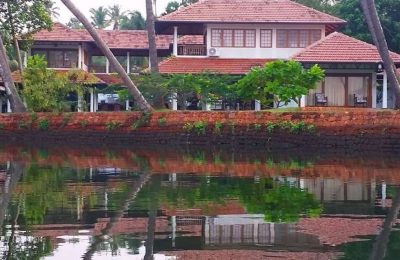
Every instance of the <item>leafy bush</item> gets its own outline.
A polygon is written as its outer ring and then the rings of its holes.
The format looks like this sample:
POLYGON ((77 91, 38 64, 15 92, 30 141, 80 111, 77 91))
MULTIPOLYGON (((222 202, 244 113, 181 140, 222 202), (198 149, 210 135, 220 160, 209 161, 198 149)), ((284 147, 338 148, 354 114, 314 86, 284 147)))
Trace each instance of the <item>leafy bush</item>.
POLYGON ((38 122, 38 126, 40 130, 48 130, 49 128, 49 121, 47 119, 43 119, 38 122))
POLYGON ((167 119, 165 118, 160 118, 158 121, 159 126, 165 126, 167 122, 167 119))
POLYGON ((206 132, 207 127, 207 123, 206 123, 202 121, 198 121, 194 123, 194 128, 198 136, 199 135, 204 135, 206 132))
POLYGON ((106 124, 106 128, 108 131, 112 131, 117 129, 121 127, 122 125, 122 123, 114 121, 110 121, 112 122, 107 122, 106 124))

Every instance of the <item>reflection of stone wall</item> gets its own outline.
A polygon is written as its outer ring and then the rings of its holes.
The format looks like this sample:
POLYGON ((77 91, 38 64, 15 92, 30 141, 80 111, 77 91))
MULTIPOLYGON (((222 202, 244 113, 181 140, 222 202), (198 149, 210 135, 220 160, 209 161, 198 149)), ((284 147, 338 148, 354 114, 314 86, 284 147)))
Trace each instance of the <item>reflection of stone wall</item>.
POLYGON ((336 109, 311 107, 301 112, 290 113, 245 111, 241 112, 190 112, 186 111, 174 112, 155 112, 149 117, 142 117, 140 113, 129 113, 125 112, 111 113, 37 114, 37 118, 29 114, 16 114, 0 115, 1 128, 0 133, 0 139, 11 139, 15 137, 28 140, 47 140, 71 143, 118 143, 122 144, 133 143, 168 143, 179 144, 188 143, 207 144, 211 143, 218 144, 254 144, 271 145, 281 147, 289 144, 297 146, 307 145, 330 146, 349 148, 360 146, 374 149, 378 146, 384 148, 400 148, 400 112, 392 111, 381 111, 369 109, 334 108, 336 109), (283 121, 298 122, 302 121, 316 126, 318 134, 304 132, 299 134, 292 133, 288 130, 269 133, 266 126, 267 122, 277 123, 283 121), (197 122, 206 124, 205 133, 200 129, 192 126, 197 122), (40 129, 39 124, 45 120, 49 122, 49 129, 40 129), (221 127, 216 134, 215 127, 215 122, 222 123, 221 127), (191 131, 184 128, 184 124, 192 124, 191 131), (350 139, 342 138, 344 136, 352 137, 350 139), (139 126, 136 130, 133 125, 139 126))

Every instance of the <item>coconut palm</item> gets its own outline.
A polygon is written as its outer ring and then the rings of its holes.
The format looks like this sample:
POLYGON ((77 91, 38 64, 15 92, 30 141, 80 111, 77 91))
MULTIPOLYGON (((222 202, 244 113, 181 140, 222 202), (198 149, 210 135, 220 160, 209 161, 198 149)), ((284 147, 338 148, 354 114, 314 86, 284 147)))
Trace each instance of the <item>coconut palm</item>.
POLYGON ((59 11, 59 7, 55 6, 55 2, 51 0, 45 2, 45 7, 50 16, 56 19, 59 18, 60 14, 59 11))
POLYGON ((101 6, 97 8, 98 9, 92 8, 89 10, 91 14, 92 24, 95 28, 101 29, 105 28, 110 25, 110 22, 108 18, 109 16, 109 10, 106 8, 102 6, 101 6))
POLYGON ((158 60, 156 44, 155 25, 154 26, 155 19, 153 11, 153 4, 152 0, 146 0, 147 23, 148 40, 149 44, 149 48, 150 68, 152 73, 158 73, 159 71, 158 64, 158 60))
POLYGON ((390 55, 386 39, 379 19, 374 0, 360 0, 363 12, 373 39, 374 43, 377 47, 384 65, 385 70, 387 74, 389 83, 394 89, 395 94, 396 98, 395 107, 396 109, 400 109, 400 86, 399 81, 396 74, 396 69, 392 59, 390 55))
POLYGON ((139 11, 132 11, 134 12, 129 12, 127 15, 123 16, 121 21, 120 28, 120 29, 125 30, 144 30, 146 27, 146 22, 142 15, 139 11))
POLYGON ((2 78, 7 88, 8 95, 11 107, 12 112, 25 112, 26 108, 21 99, 14 84, 12 77, 11 71, 9 65, 5 47, 3 43, 2 37, 2 33, 0 31, 0 75, 2 78))
POLYGON ((67 24, 68 27, 74 29, 83 29, 84 27, 80 21, 74 17, 72 18, 71 18, 69 22, 67 24))
POLYGON ((108 59, 111 65, 116 71, 119 75, 126 86, 138 104, 138 106, 142 111, 147 112, 151 112, 152 108, 132 81, 124 69, 113 54, 109 48, 102 39, 99 35, 97 31, 81 12, 75 6, 70 0, 60 0, 75 16, 84 26, 91 36, 92 36, 98 47, 106 58, 108 59))
POLYGON ((115 6, 110 6, 108 9, 108 13, 110 18, 109 22, 113 24, 113 30, 119 30, 120 28, 121 21, 123 18, 125 14, 125 12, 121 11, 121 6, 119 5, 113 5, 115 6))

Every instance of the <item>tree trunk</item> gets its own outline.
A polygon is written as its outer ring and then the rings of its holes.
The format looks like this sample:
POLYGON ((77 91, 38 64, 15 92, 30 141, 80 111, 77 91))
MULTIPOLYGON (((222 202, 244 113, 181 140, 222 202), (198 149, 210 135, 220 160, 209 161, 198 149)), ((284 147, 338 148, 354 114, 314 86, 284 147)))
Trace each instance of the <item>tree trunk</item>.
POLYGON ((149 44, 149 48, 150 68, 152 73, 157 73, 159 72, 158 63, 158 59, 156 43, 155 27, 154 26, 155 19, 153 11, 153 5, 152 0, 146 0, 147 23, 148 40, 149 44))
POLYGON ((75 6, 70 0, 60 0, 75 16, 84 26, 89 33, 93 38, 99 48, 102 52, 107 58, 122 80, 127 87, 129 91, 132 95, 137 103, 140 109, 145 112, 151 112, 152 108, 132 81, 125 70, 118 61, 115 57, 111 51, 99 35, 96 30, 86 18, 75 6))
POLYGON ((396 188, 396 195, 392 200, 392 206, 383 224, 382 229, 375 242, 373 246, 373 249, 369 259, 373 260, 380 259, 384 259, 389 241, 389 237, 394 225, 396 223, 400 208, 400 188, 396 188))
POLYGON ((390 54, 385 36, 379 19, 374 0, 360 0, 364 15, 366 20, 373 39, 376 46, 382 59, 388 78, 389 84, 393 87, 395 94, 396 101, 395 104, 395 109, 400 109, 400 86, 399 81, 396 74, 396 68, 390 55, 390 54))
POLYGON ((21 99, 15 86, 12 78, 12 74, 9 66, 8 59, 5 47, 3 43, 1 31, 0 34, 0 74, 2 78, 6 88, 11 107, 12 112, 26 112, 26 108, 21 99))
POLYGON ((23 66, 22 61, 21 54, 17 37, 15 30, 14 20, 13 17, 10 6, 9 1, 7 1, 8 17, 10 23, 12 38, 13 36, 13 41, 16 57, 17 55, 17 60, 19 68, 21 75, 22 75, 23 70, 23 66))

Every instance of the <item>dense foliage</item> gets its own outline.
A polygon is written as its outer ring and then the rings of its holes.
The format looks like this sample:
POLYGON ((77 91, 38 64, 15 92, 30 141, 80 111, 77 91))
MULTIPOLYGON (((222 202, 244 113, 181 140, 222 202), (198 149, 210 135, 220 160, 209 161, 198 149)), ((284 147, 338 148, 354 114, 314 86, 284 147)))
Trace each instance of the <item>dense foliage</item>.
POLYGON ((237 83, 238 96, 245 100, 251 100, 255 99, 259 100, 262 104, 267 105, 272 102, 274 102, 276 107, 279 107, 283 104, 287 104, 293 100, 294 101, 299 104, 299 101, 302 95, 307 95, 310 90, 315 88, 317 83, 323 79, 324 73, 322 69, 317 65, 315 65, 309 69, 304 69, 300 63, 295 61, 279 61, 266 63, 264 67, 255 67, 242 79, 237 83))
MULTIPOLYGON (((347 25, 342 29, 344 33, 352 36, 361 40, 373 43, 372 38, 363 14, 359 0, 297 0, 295 1, 305 5, 341 18, 347 21, 347 25)), ((376 9, 380 18, 385 35, 388 43, 389 49, 396 52, 400 52, 400 35, 397 33, 400 29, 400 1, 396 0, 375 0, 376 9)))
POLYGON ((83 84, 90 83, 94 83, 94 77, 93 79, 88 75, 80 71, 72 70, 65 74, 57 73, 56 71, 47 69, 47 63, 42 56, 35 55, 28 59, 28 67, 23 71, 24 83, 25 83, 22 92, 24 99, 30 111, 41 112, 48 112, 69 110, 69 105, 66 101, 67 96, 72 93, 75 93, 82 96, 86 90, 83 84))

